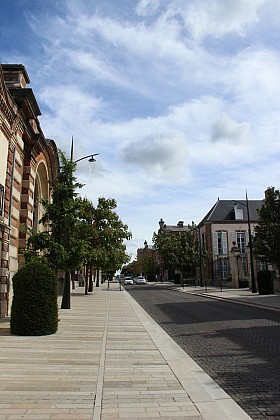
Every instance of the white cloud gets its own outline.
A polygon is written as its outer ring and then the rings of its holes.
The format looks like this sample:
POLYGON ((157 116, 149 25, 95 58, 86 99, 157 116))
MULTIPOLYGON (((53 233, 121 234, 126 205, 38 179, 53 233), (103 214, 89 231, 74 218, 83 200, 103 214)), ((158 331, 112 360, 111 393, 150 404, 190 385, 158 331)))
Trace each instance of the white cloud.
POLYGON ((233 120, 227 115, 223 114, 214 124, 211 131, 211 141, 215 143, 216 142, 225 142, 223 141, 229 142, 232 144, 238 145, 239 143, 243 143, 248 141, 250 136, 250 126, 247 122, 239 123, 233 120))
POLYGON ((80 71, 89 72, 97 78, 102 81, 102 80, 116 84, 121 85, 128 85, 124 77, 119 77, 115 69, 114 69, 107 63, 92 52, 78 51, 72 50, 68 50, 66 54, 69 57, 74 68, 78 68, 80 71))
POLYGON ((268 110, 279 109, 280 105, 278 100, 280 93, 280 58, 278 52, 257 46, 253 48, 247 49, 239 53, 235 58, 232 71, 228 79, 228 89, 231 94, 235 95, 238 105, 244 105, 243 111, 250 114, 254 112, 260 116, 268 110))
POLYGON ((152 15, 156 13, 160 7, 161 3, 160 0, 140 0, 137 5, 136 8, 136 13, 141 16, 148 16, 152 15))
POLYGON ((122 159, 128 164, 137 166, 144 170, 148 175, 154 179, 154 183, 158 179, 165 180, 169 182, 182 182, 180 178, 185 176, 185 169, 186 161, 188 161, 188 153, 186 144, 186 140, 181 133, 170 132, 169 132, 148 136, 142 139, 138 139, 134 142, 124 146, 121 153, 122 159))
MULTIPOLYGON (((186 26, 190 32, 193 38, 200 40, 208 36, 221 37, 226 34, 231 32, 243 37, 246 33, 246 31, 249 26, 257 23, 259 19, 258 12, 261 6, 264 4, 265 0, 198 0, 186 4, 185 11, 182 15, 186 26)), ((180 1, 180 5, 182 8, 182 4, 180 1)))
POLYGON ((92 120, 98 111, 99 112, 103 105, 102 100, 82 91, 78 86, 72 84, 70 85, 55 85, 44 88, 40 94, 41 99, 52 111, 56 118, 65 122, 73 121, 73 115, 78 122, 81 119, 85 120, 87 119, 92 120))

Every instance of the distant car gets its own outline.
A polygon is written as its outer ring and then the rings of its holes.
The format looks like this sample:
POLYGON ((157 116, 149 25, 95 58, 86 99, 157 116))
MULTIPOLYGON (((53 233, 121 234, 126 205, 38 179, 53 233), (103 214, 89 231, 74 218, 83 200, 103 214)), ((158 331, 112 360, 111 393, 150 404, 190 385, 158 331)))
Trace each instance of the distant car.
POLYGON ((141 276, 138 276, 136 279, 136 284, 146 284, 146 280, 145 277, 141 276))
POLYGON ((134 284, 133 279, 132 277, 127 276, 126 278, 125 276, 124 283, 125 285, 130 284, 134 285, 132 284, 134 284))

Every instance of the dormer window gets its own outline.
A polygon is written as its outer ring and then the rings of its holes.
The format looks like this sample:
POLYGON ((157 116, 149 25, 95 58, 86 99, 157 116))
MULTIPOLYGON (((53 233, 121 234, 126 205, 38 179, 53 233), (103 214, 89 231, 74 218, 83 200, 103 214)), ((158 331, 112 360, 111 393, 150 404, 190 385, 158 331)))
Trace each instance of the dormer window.
POLYGON ((235 220, 244 220, 243 211, 243 209, 239 209, 237 205, 234 205, 235 220))

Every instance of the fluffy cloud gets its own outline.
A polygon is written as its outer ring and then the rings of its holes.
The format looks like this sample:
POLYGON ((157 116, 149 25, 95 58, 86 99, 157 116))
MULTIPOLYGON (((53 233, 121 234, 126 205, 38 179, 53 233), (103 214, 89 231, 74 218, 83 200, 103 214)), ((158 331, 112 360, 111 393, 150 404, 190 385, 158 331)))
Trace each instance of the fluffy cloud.
MULTIPOLYGON (((200 40, 208 36, 221 37, 228 33, 235 33, 241 36, 245 35, 247 29, 259 21, 259 11, 261 6, 265 4, 265 0, 236 0, 232 1, 214 0, 198 0, 191 2, 187 2, 184 0, 172 0, 161 2, 161 17, 173 24, 179 21, 179 17, 184 21, 185 27, 194 39, 200 40)), ((142 16, 150 16, 155 15, 159 8, 159 0, 140 0, 135 11, 142 16)))
POLYGON ((149 16, 155 14, 156 12, 159 8, 162 2, 159 0, 140 0, 137 5, 136 8, 136 13, 140 15, 141 16, 149 16))
MULTIPOLYGON (((188 158, 188 153, 186 145, 186 140, 182 134, 173 132, 159 134, 148 136, 142 139, 140 139, 123 147, 121 154, 122 158, 127 164, 134 165, 142 169, 151 177, 155 180, 158 179, 162 179, 171 182, 175 182, 179 180, 179 177, 184 177, 185 165, 188 158)), ((181 178, 179 182, 183 182, 181 178)))
POLYGON ((234 144, 243 143, 249 140, 250 134, 250 125, 246 122, 242 123, 238 123, 231 119, 224 113, 215 123, 212 127, 211 134, 211 142, 222 142, 226 141, 234 144))
POLYGON ((79 121, 79 118, 88 119, 92 119, 102 107, 102 100, 91 95, 81 90, 77 85, 72 84, 70 85, 63 85, 58 86, 56 85, 43 89, 40 94, 41 99, 49 109, 52 109, 53 114, 55 114, 56 118, 68 121, 73 119, 73 114, 79 121))
POLYGON ((177 6, 176 11, 183 17, 186 27, 189 31, 194 39, 202 39, 208 36, 220 37, 228 33, 232 32, 244 37, 247 27, 258 22, 258 12, 261 6, 264 4, 265 0, 236 0, 232 1, 214 0, 198 0, 194 2, 187 3, 180 1, 174 1, 174 5, 177 6))
POLYGON ((237 100, 239 106, 244 104, 243 112, 250 114, 254 112, 261 116, 267 109, 274 110, 279 109, 280 105, 278 100, 280 93, 280 58, 278 52, 262 47, 252 47, 241 52, 235 57, 233 69, 228 78, 228 90, 237 100))

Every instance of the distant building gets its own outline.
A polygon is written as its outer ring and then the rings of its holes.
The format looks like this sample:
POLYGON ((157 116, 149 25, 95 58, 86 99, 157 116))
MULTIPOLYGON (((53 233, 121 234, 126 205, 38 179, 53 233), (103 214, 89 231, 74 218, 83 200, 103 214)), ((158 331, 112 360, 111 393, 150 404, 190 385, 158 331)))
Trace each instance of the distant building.
MULTIPOLYGON (((221 281, 230 283, 232 280, 231 262, 230 260, 232 247, 237 251, 236 260, 239 266, 238 273, 240 280, 250 277, 250 268, 248 250, 249 235, 248 230, 248 223, 247 204, 245 200, 218 200, 198 225, 200 236, 200 242, 201 248, 207 251, 208 257, 202 275, 202 283, 206 282, 207 284, 218 283, 221 281)), ((258 209, 262 208, 263 200, 248 200, 248 206, 250 218, 252 236, 254 236, 254 229, 259 220, 258 209)))
POLYGON ((161 218, 159 222, 159 226, 160 226, 159 230, 164 230, 169 232, 172 234, 176 234, 187 231, 189 227, 185 226, 184 225, 184 221, 180 221, 176 224, 178 225, 166 225, 163 219, 161 218))
POLYGON ((139 267, 139 271, 138 274, 144 275, 150 281, 152 281, 158 278, 159 276, 160 257, 159 255, 153 246, 149 246, 146 240, 144 242, 144 247, 142 248, 138 248, 137 251, 137 266, 139 267))
MULTIPOLYGON (((180 220, 176 225, 169 225, 165 224, 164 220, 161 218, 159 222, 159 228, 158 232, 163 231, 171 235, 178 235, 184 232, 188 232, 189 228, 189 226, 184 225, 184 221, 180 220)), ((164 265, 162 260, 160 260, 160 275, 163 280, 169 280, 174 281, 175 275, 178 270, 172 269, 164 269, 164 265)), ((194 275, 192 274, 188 273, 192 276, 194 275)))
MULTIPOLYGON (((51 192, 49 182, 55 178, 59 167, 57 149, 54 141, 45 138, 38 119, 41 113, 32 89, 26 87, 31 82, 24 66, 20 64, 1 64, 0 69, 0 153, 1 157, 0 168, 0 255, 1 259, 0 278, 0 317, 7 315, 8 303, 11 299, 12 289, 12 278, 22 261, 22 253, 25 248, 28 235, 26 228, 39 229, 38 221, 42 215, 41 198, 50 199, 51 192)), ((40 224, 40 229, 44 228, 40 224)))

